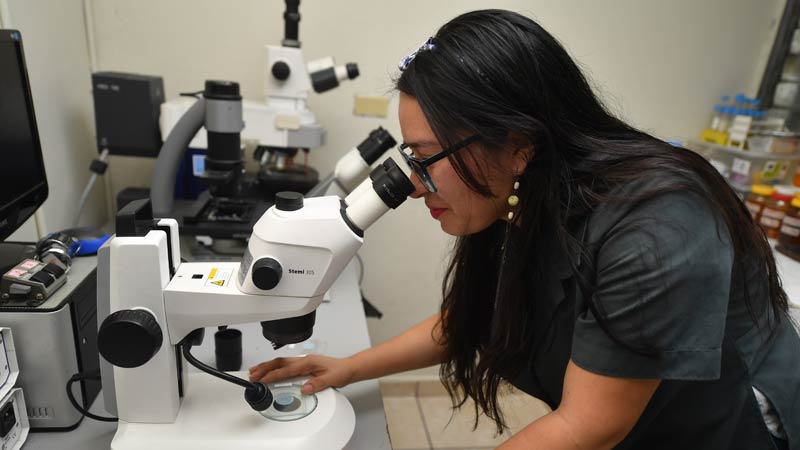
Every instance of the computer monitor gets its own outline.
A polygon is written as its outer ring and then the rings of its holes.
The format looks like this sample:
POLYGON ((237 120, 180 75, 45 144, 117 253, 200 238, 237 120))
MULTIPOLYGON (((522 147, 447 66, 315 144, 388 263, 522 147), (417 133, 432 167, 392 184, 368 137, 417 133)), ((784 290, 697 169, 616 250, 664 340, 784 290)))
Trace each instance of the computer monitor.
POLYGON ((0 29, 0 241, 4 240, 25 222, 46 199, 48 195, 48 188, 43 159, 21 39, 20 31, 0 29))

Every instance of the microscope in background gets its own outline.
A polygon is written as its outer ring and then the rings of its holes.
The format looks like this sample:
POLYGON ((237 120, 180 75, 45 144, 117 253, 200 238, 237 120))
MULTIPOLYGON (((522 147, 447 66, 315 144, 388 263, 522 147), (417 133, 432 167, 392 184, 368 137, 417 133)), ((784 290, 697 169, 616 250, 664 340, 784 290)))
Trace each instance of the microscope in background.
MULTIPOLYGON (((359 71, 355 62, 338 67, 331 57, 305 63, 298 35, 300 16, 298 11, 299 0, 287 0, 284 16, 285 30, 281 46, 266 46, 265 84, 266 102, 241 101, 231 110, 217 110, 202 123, 199 103, 217 99, 209 91, 215 87, 207 82, 199 100, 179 99, 161 105, 161 131, 166 138, 160 152, 175 154, 180 150, 174 146, 182 146, 180 161, 169 155, 169 166, 160 155, 152 187, 153 208, 157 213, 177 218, 182 224, 182 233, 220 238, 244 239, 248 236, 256 219, 269 207, 276 192, 288 190, 306 193, 319 183, 319 172, 300 159, 312 149, 325 145, 326 132, 306 105, 310 90, 320 93, 336 88, 341 81, 357 78, 359 71), (253 155, 260 165, 256 174, 238 174, 228 180, 231 184, 225 193, 215 187, 203 192, 193 201, 177 199, 181 195, 175 190, 176 201, 165 200, 163 192, 173 189, 163 183, 163 177, 168 170, 170 182, 175 183, 173 171, 178 172, 181 164, 191 164, 190 172, 202 181, 202 186, 190 186, 185 189, 187 198, 206 186, 213 186, 205 173, 215 170, 210 166, 218 164, 219 145, 233 145, 233 141, 219 142, 220 133, 229 133, 240 132, 240 141, 254 141, 258 143, 253 155), (187 163, 186 154, 192 155, 187 163)), ((234 152, 238 154, 237 167, 245 167, 242 152, 232 147, 225 160, 232 168, 234 152)), ((383 142, 392 142, 384 151, 395 144, 387 132, 383 142)))
POLYGON ((143 449, 163 447, 198 450, 218 448, 223 440, 226 448, 278 448, 287 450, 341 448, 348 443, 355 427, 355 415, 347 399, 331 387, 311 396, 300 393, 303 379, 266 385, 209 367, 192 356, 191 347, 202 342, 202 327, 260 321, 264 335, 275 347, 304 341, 311 336, 318 307, 326 293, 362 245, 365 230, 390 209, 398 207, 414 189, 407 176, 390 158, 378 167, 344 199, 336 195, 308 198, 293 192, 277 193, 274 204, 256 223, 241 263, 217 262, 181 263, 178 223, 173 219, 154 219, 147 200, 134 201, 117 214, 117 234, 100 249, 98 271, 98 347, 103 359, 101 369, 107 411, 118 414, 119 422, 111 449, 143 449), (187 362, 206 373, 187 373, 187 362), (237 387, 244 388, 244 402, 237 387))
MULTIPOLYGON (((135 199, 154 198, 153 206, 160 216, 176 218, 181 223, 181 234, 242 241, 249 236, 256 221, 272 203, 275 193, 284 190, 306 192, 319 184, 319 172, 304 161, 308 152, 325 144, 327 134, 306 105, 310 90, 320 93, 336 88, 340 82, 358 77, 358 66, 354 63, 337 66, 331 57, 306 63, 299 44, 299 0, 285 0, 283 44, 265 46, 265 101, 244 101, 236 83, 209 81, 204 90, 164 103, 164 84, 160 77, 109 72, 94 73, 93 78, 98 149, 100 156, 90 168, 98 176, 105 172, 107 155, 158 157, 155 179, 168 172, 171 185, 156 182, 155 194, 144 188, 127 188, 117 194, 118 209, 135 199), (253 173, 243 173, 245 162, 242 143, 256 143, 254 155, 258 162, 258 169, 253 173), (209 104, 230 101, 231 110, 213 109, 207 117, 201 103, 209 104), (172 154, 165 159, 158 156, 166 150, 172 154), (172 195, 173 199, 162 200, 162 195, 172 195)), ((384 130, 381 137, 370 133, 369 141, 379 140, 384 145, 384 151, 394 145, 394 140, 384 130)), ((371 165, 382 153, 367 161, 371 165)))
POLYGON ((255 157, 259 162, 258 182, 264 191, 273 193, 282 190, 293 190, 305 192, 318 183, 319 177, 317 171, 307 165, 297 161, 299 153, 307 154, 310 149, 325 144, 325 130, 317 124, 313 114, 306 105, 309 89, 322 93, 338 87, 340 81, 351 80, 359 76, 358 64, 348 63, 344 66, 336 66, 332 56, 311 62, 306 67, 299 38, 299 0, 286 0, 284 39, 281 46, 266 46, 265 92, 267 96, 266 107, 260 111, 265 117, 265 123, 274 123, 274 128, 265 128, 259 140, 260 144, 255 152, 255 157))
MULTIPOLYGON (((241 139, 245 125, 243 114, 243 103, 238 84, 231 81, 207 80, 204 90, 173 127, 163 144, 158 156, 151 184, 150 196, 153 210, 157 216, 175 218, 188 234, 209 236, 213 238, 248 238, 254 223, 272 203, 272 194, 258 193, 248 195, 241 139), (196 201, 180 201, 175 199, 176 176, 193 136, 204 129, 209 153, 202 159, 201 167, 195 167, 196 174, 209 187, 196 201)), ((369 172, 370 166, 390 148, 396 145, 396 140, 384 129, 379 127, 370 133, 364 141, 341 158, 332 174, 320 182, 315 174, 315 185, 288 183, 303 192, 310 191, 310 195, 323 195, 333 188, 333 193, 347 195, 369 172)), ((292 138, 293 134, 289 133, 285 137, 292 138)))

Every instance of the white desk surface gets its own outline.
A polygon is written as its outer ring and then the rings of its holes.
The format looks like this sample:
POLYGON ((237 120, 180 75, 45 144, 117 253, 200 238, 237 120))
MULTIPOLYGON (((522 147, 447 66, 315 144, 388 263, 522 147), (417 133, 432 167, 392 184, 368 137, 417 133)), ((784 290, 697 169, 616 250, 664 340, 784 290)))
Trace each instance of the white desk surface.
MULTIPOLYGON (((305 344, 315 346, 317 350, 284 347, 278 351, 273 350, 270 343, 261 335, 261 328, 259 323, 232 326, 243 331, 243 371, 260 362, 279 356, 292 356, 297 354, 315 352, 336 357, 344 357, 367 348, 371 345, 357 280, 355 264, 351 262, 329 291, 331 301, 323 303, 318 309, 313 335, 305 344)), ((388 432, 379 386, 376 379, 352 384, 340 390, 352 404, 356 414, 356 425, 353 437, 346 448, 354 450, 391 450, 388 432)), ((85 418, 76 430, 63 433, 31 433, 22 450, 108 450, 116 429, 116 423, 100 422, 85 418)), ((193 354, 201 361, 214 365, 214 333, 217 328, 208 328, 202 345, 193 349, 193 354)), ((91 408, 91 412, 105 416, 101 391, 91 408)), ((190 365, 190 370, 197 370, 190 365)))

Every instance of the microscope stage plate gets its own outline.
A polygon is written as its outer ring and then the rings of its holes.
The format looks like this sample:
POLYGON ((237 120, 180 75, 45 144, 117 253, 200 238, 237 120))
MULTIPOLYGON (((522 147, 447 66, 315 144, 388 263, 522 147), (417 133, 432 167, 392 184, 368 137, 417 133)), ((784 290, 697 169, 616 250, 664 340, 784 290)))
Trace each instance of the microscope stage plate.
MULTIPOLYGON (((317 402, 316 408, 307 416, 293 421, 281 422, 268 419, 250 408, 244 399, 244 390, 240 387, 203 373, 193 373, 188 374, 188 387, 175 422, 170 424, 151 424, 119 422, 117 431, 111 444, 113 450, 139 450, 159 448, 168 448, 176 450, 216 450, 222 448, 233 450, 254 449, 307 450, 343 448, 351 438, 355 425, 355 414, 348 400, 335 389, 326 389, 316 394, 317 402)), ((232 373, 243 378, 247 378, 247 372, 232 373)))

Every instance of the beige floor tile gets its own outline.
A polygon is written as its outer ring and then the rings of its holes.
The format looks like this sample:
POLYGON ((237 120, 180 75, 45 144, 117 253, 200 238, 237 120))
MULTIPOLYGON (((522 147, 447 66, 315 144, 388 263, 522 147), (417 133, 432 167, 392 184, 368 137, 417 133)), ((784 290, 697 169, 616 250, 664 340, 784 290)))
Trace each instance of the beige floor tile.
POLYGON ((384 408, 386 415, 391 442, 393 450, 426 449, 430 449, 423 422, 417 403, 417 399, 413 397, 398 397, 388 396, 383 398, 384 408))
POLYGON ((380 381, 379 385, 382 397, 415 397, 417 392, 417 381, 380 381))
POLYGON ((443 384, 438 380, 428 380, 424 381, 420 381, 419 384, 418 396, 422 397, 437 396, 448 396, 447 392, 443 384))
POLYGON ((431 439, 434 448, 494 448, 509 438, 510 434, 496 435, 495 424, 483 416, 480 420, 477 429, 473 431, 474 415, 473 405, 470 400, 459 410, 452 412, 450 398, 442 396, 422 396, 418 398, 431 439))
POLYGON ((500 405, 506 419, 506 423, 512 434, 516 433, 529 424, 551 411, 549 407, 544 402, 518 390, 503 393, 500 398, 500 405))

